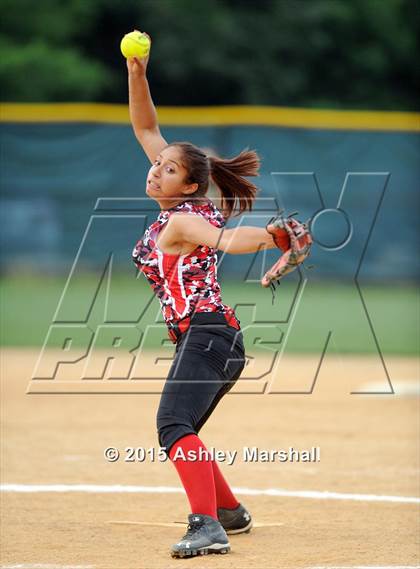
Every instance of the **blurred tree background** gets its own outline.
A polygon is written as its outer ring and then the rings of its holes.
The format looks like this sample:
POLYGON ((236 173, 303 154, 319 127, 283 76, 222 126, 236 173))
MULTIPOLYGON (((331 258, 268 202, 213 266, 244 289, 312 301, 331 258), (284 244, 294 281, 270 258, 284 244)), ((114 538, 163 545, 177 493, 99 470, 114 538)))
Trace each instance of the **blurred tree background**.
POLYGON ((123 0, 0 0, 2 18, 0 40, 2 55, 0 62, 1 100, 17 102, 90 102, 127 103, 125 63, 119 51, 119 42, 124 33, 135 28, 149 32, 153 42, 149 74, 155 103, 161 105, 200 105, 245 104, 349 108, 368 108, 390 110, 416 110, 419 78, 419 53, 420 3, 416 0, 123 0))

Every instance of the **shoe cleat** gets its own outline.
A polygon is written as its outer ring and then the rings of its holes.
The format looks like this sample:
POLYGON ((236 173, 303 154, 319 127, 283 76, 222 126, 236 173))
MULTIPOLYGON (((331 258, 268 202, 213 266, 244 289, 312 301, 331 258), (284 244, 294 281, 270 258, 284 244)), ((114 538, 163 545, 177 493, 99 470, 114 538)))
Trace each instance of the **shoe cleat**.
POLYGON ((219 521, 225 530, 227 534, 249 533, 253 525, 252 518, 248 511, 240 503, 236 508, 232 509, 218 508, 217 512, 219 521))
POLYGON ((201 514, 189 514, 188 519, 189 525, 186 533, 180 541, 172 546, 171 553, 172 557, 182 558, 213 553, 227 554, 230 550, 230 545, 225 531, 219 521, 216 520, 210 516, 201 514))

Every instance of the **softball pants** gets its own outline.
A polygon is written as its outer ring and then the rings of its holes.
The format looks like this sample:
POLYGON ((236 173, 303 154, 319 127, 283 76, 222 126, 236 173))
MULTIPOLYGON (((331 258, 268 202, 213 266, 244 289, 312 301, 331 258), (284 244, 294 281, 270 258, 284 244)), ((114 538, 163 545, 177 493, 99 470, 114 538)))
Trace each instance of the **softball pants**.
POLYGON ((192 317, 190 327, 179 338, 176 345, 175 357, 171 367, 163 390, 157 415, 157 427, 160 446, 166 449, 167 455, 176 441, 188 434, 197 434, 210 416, 223 396, 231 389, 239 377, 245 365, 245 355, 242 331, 229 326, 222 313, 197 313, 192 317))

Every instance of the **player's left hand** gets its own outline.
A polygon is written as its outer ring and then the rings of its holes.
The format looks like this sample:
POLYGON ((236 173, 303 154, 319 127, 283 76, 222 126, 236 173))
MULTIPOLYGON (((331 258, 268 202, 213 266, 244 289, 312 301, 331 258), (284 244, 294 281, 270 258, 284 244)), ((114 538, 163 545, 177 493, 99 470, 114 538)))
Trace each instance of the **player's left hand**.
POLYGON ((289 273, 295 270, 309 255, 313 240, 307 225, 290 216, 287 217, 279 216, 272 218, 266 227, 267 232, 271 234, 276 245, 282 252, 282 254, 279 259, 266 273, 261 281, 261 286, 266 287, 271 286, 275 288, 274 282, 279 280, 289 273))

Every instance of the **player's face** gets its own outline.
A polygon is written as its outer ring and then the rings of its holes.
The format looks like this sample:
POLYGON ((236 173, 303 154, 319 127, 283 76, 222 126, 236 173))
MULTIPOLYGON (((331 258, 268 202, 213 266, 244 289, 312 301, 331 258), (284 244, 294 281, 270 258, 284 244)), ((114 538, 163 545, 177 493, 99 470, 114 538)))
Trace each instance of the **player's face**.
POLYGON ((197 184, 186 184, 187 171, 182 162, 182 158, 180 149, 176 147, 167 147, 157 156, 155 161, 148 173, 146 185, 146 194, 160 204, 161 208, 166 208, 171 207, 184 200, 198 188, 197 184))

